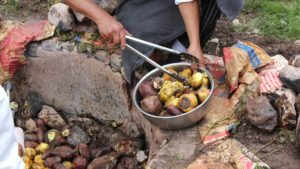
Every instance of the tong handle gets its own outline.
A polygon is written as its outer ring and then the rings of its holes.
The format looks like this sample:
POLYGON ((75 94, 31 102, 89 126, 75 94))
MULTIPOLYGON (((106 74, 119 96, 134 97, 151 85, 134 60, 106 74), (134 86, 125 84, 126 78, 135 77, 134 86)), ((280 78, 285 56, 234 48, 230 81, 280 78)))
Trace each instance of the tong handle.
POLYGON ((146 41, 133 37, 129 36, 125 35, 127 36, 125 36, 126 40, 130 40, 137 43, 151 47, 165 51, 172 53, 178 54, 182 53, 180 52, 175 50, 162 46, 146 41))

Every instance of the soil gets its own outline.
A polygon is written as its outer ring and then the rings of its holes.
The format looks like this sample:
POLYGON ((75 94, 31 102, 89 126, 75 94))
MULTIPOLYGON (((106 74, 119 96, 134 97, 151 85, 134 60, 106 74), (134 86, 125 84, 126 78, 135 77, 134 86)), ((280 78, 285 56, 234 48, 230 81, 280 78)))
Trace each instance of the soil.
MULTIPOLYGON (((300 160, 300 151, 295 147, 294 143, 287 141, 284 143, 280 142, 279 129, 278 129, 272 133, 266 133, 245 122, 238 126, 237 133, 232 136, 237 139, 251 151, 254 152, 264 146, 261 150, 257 152, 258 157, 271 166, 272 169, 294 169, 299 168, 300 160), (275 140, 269 146, 265 146, 272 140, 275 140)), ((203 50, 205 53, 220 56, 222 56, 222 48, 230 46, 240 41, 250 41, 261 47, 263 49, 271 56, 279 54, 287 58, 287 59, 293 55, 300 54, 300 46, 295 45, 293 42, 288 42, 280 40, 270 36, 263 36, 248 32, 235 32, 226 18, 223 17, 218 20, 215 32, 212 38, 219 38, 219 43, 208 42, 203 50)), ((47 19, 47 6, 42 6, 41 8, 39 1, 22 0, 21 3, 22 7, 14 14, 5 15, 5 11, 0 10, 0 14, 2 15, 2 19, 17 19, 22 20, 43 19, 47 19)), ((0 1, 0 6, 2 6, 4 2, 0 1)))

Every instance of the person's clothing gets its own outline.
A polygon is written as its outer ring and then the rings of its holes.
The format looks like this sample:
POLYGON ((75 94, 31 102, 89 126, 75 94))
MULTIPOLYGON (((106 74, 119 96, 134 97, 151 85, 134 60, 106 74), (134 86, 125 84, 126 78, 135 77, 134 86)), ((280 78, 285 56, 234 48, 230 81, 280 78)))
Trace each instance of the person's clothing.
MULTIPOLYGON (((175 5, 174 0, 150 0, 152 1, 144 0, 119 0, 119 6, 116 11, 117 20, 121 22, 125 28, 135 37, 157 44, 161 44, 179 39, 181 43, 183 43, 187 48, 188 42, 185 26, 180 12, 177 5, 175 5)), ((216 24, 216 20, 220 17, 221 11, 231 20, 236 17, 236 16, 242 8, 245 0, 200 0, 200 35, 201 45, 204 46, 205 42, 209 39, 212 34, 216 24)), ((144 60, 127 50, 122 50, 122 61, 126 77, 131 84, 132 72, 143 64, 144 60)), ((141 52, 148 56, 153 52, 152 48, 132 43, 128 39, 127 43, 134 47, 141 52)))
POLYGON ((2 86, 0 84, 0 168, 3 169, 22 169, 26 168, 24 163, 18 154, 18 143, 17 138, 15 133, 15 129, 12 115, 9 103, 8 98, 2 86))

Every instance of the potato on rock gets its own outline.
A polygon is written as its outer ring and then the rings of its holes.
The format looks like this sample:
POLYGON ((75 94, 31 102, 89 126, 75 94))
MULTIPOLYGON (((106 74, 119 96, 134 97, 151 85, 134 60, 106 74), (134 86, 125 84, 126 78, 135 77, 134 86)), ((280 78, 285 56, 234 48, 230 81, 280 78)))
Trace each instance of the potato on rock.
POLYGON ((157 115, 161 112, 162 108, 162 105, 158 97, 159 96, 151 96, 144 98, 141 102, 141 106, 142 110, 143 110, 148 113, 155 114, 153 115, 157 115))
POLYGON ((189 78, 190 78, 192 74, 192 70, 189 68, 187 68, 185 69, 179 73, 181 75, 188 79, 189 78))
MULTIPOLYGON (((166 82, 167 80, 171 81, 176 80, 167 74, 165 72, 162 77, 166 82)), ((177 73, 178 72, 173 69, 169 68, 167 70, 171 72, 173 72, 177 73)))
POLYGON ((194 73, 190 78, 189 77, 190 85, 195 88, 196 88, 200 86, 202 82, 203 78, 203 74, 199 72, 194 73))
POLYGON ((181 82, 177 81, 171 82, 173 81, 165 81, 159 93, 160 99, 160 100, 164 102, 166 101, 173 96, 178 97, 184 92, 184 86, 181 82))
POLYGON ((198 101, 196 95, 192 93, 188 93, 190 94, 184 94, 180 96, 179 100, 178 107, 181 111, 186 112, 190 111, 195 107, 198 105, 198 101))
POLYGON ((157 92, 153 87, 151 82, 146 81, 146 82, 141 83, 141 85, 139 87, 139 91, 143 98, 150 96, 156 95, 158 94, 157 92))

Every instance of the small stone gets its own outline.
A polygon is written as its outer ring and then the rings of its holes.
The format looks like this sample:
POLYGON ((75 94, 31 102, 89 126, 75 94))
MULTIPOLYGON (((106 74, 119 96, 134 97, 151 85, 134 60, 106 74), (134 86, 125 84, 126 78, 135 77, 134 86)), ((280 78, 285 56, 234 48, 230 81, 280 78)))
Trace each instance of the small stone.
POLYGON ((79 12, 73 11, 73 12, 75 16, 77 21, 79 22, 83 22, 84 19, 85 21, 86 17, 84 15, 79 12))
POLYGON ((141 163, 145 161, 148 157, 146 156, 144 151, 138 150, 136 155, 137 161, 141 163))
POLYGON ((294 56, 293 56, 290 58, 288 64, 289 62, 289 65, 296 67, 300 67, 300 55, 296 55, 294 56))
POLYGON ((259 29, 254 29, 252 32, 252 33, 257 34, 259 33, 259 29))
POLYGON ((232 22, 234 26, 235 24, 235 26, 240 24, 240 23, 238 19, 234 19, 232 22))
POLYGON ((294 92, 299 93, 300 93, 300 68, 296 68, 296 67, 289 65, 287 65, 280 71, 279 76, 279 77, 283 84, 287 87, 293 90, 294 92))
POLYGON ((74 52, 72 53, 77 52, 77 49, 74 43, 68 42, 63 42, 65 43, 61 43, 61 47, 63 52, 74 52))
POLYGON ((107 58, 106 55, 106 51, 104 50, 97 50, 94 55, 96 60, 97 60, 103 63, 106 63, 107 58))
POLYGON ((214 38, 210 40, 212 41, 211 42, 215 43, 219 43, 219 39, 218 38, 214 38))
MULTIPOLYGON (((291 103, 291 102, 287 95, 286 94, 282 94, 279 98, 279 99, 276 100, 274 104, 278 111, 281 124, 282 127, 290 129, 294 129, 294 126, 295 128, 297 122, 296 115, 296 111, 294 105, 295 101, 291 103)), ((293 99, 294 101, 295 99, 295 95, 293 99)))
POLYGON ((120 161, 117 166, 117 169, 135 169, 139 168, 137 161, 133 158, 127 157, 123 157, 120 161))
POLYGON ((298 115, 299 113, 300 115, 300 93, 299 93, 296 99, 295 103, 298 115))
POLYGON ((112 54, 110 58, 111 58, 111 64, 112 70, 116 72, 120 72, 121 71, 122 63, 121 55, 117 54, 113 53, 115 54, 112 54))
POLYGON ((135 122, 131 122, 123 124, 122 128, 122 132, 127 136, 133 138, 137 138, 141 136, 142 134, 141 130, 135 122))
POLYGON ((58 43, 60 42, 56 39, 58 38, 53 38, 46 40, 42 42, 41 47, 42 49, 46 51, 51 51, 49 52, 54 51, 60 51, 62 48, 61 43, 58 43))
POLYGON ((89 118, 84 118, 72 117, 68 119, 70 125, 73 126, 77 125, 78 126, 81 128, 87 133, 91 136, 96 135, 101 131, 101 126, 95 121, 89 118))
POLYGON ((75 20, 72 13, 69 11, 69 7, 66 4, 62 3, 58 3, 51 6, 51 7, 48 14, 48 19, 49 23, 55 26, 61 31, 68 31, 73 29, 75 25, 75 20))
POLYGON ((300 39, 299 39, 294 42, 296 45, 300 45, 300 39))
POLYGON ((269 132, 273 131, 277 124, 277 114, 276 110, 272 107, 267 98, 268 97, 262 96, 259 97, 251 99, 248 99, 246 105, 247 112, 246 115, 246 119, 255 126, 264 131, 269 132))
POLYGON ((114 146, 113 147, 114 151, 121 155, 134 156, 136 154, 136 150, 131 143, 133 142, 129 141, 120 141, 119 143, 114 146))
POLYGON ((82 33, 88 32, 91 33, 96 33, 97 31, 97 25, 93 22, 89 20, 78 24, 79 25, 76 25, 73 31, 75 32, 82 33))
POLYGON ((27 120, 26 119, 25 126, 26 130, 28 131, 25 132, 32 133, 33 133, 37 131, 37 127, 35 121, 31 118, 27 120))
POLYGON ((56 110, 49 106, 45 105, 44 104, 41 111, 38 115, 39 118, 44 120, 48 126, 54 129, 60 130, 61 129, 66 125, 65 121, 62 118, 56 111, 56 110))
POLYGON ((108 154, 100 157, 99 158, 95 158, 88 166, 87 169, 97 169, 95 168, 104 169, 113 169, 116 165, 118 160, 119 154, 116 153, 116 152, 112 152, 108 154))
POLYGON ((73 146, 76 146, 81 142, 85 144, 88 144, 90 140, 90 139, 89 135, 80 128, 77 126, 73 127, 70 131, 70 135, 67 139, 68 143, 73 146))

